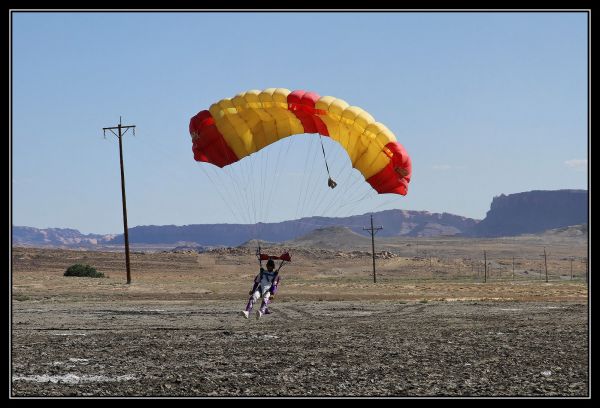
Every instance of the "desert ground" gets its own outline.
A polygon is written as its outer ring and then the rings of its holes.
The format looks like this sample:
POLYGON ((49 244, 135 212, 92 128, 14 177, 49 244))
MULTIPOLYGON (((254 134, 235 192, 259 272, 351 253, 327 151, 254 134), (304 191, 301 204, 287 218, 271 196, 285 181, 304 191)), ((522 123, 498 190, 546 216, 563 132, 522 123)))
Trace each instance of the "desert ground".
MULTIPOLYGON (((281 269, 282 284, 271 306, 272 313, 258 320, 241 317, 258 265, 252 248, 222 248, 203 253, 133 250, 131 257, 132 284, 126 284, 123 252, 12 247, 11 345, 12 397, 72 396, 199 397, 341 396, 360 397, 509 396, 590 397, 589 324, 587 269, 587 242, 573 241, 423 239, 418 244, 403 242, 377 253, 377 283, 373 282, 371 255, 364 249, 339 251, 309 248, 291 248, 292 262, 281 269), (107 275, 103 278, 64 277, 65 268, 77 263, 88 264, 107 275), (548 251, 545 268, 542 248, 548 251), (485 248, 487 265, 482 265, 485 248)), ((279 254, 284 248, 265 248, 272 254, 279 254)))

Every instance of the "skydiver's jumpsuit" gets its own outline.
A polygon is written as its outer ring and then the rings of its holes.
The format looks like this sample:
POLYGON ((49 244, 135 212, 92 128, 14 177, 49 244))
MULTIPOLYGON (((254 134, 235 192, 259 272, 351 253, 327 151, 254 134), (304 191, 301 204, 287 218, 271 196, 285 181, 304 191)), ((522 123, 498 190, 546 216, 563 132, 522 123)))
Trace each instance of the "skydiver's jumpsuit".
POLYGON ((263 300, 260 309, 259 309, 262 314, 269 314, 268 305, 270 296, 276 292, 278 283, 279 283, 278 271, 269 272, 269 271, 261 267, 259 274, 255 277, 252 292, 253 292, 246 306, 246 311, 251 312, 256 301, 262 296, 263 300))

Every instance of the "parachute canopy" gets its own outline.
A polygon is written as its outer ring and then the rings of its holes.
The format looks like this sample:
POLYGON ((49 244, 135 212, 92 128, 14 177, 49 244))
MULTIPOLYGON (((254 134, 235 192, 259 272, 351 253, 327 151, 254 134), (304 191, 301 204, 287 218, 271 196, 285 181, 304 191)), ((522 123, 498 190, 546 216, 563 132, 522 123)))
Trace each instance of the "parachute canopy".
POLYGON ((384 125, 378 122, 367 112, 340 99, 330 96, 320 96, 313 92, 298 90, 292 92, 283 88, 270 88, 263 91, 252 90, 239 94, 232 98, 223 99, 191 118, 189 129, 193 143, 192 149, 196 161, 207 162, 220 167, 224 167, 256 152, 263 148, 284 138, 295 134, 314 133, 329 137, 337 142, 345 149, 354 167, 378 193, 390 193, 406 195, 411 175, 411 160, 403 146, 397 142, 393 133, 384 125))

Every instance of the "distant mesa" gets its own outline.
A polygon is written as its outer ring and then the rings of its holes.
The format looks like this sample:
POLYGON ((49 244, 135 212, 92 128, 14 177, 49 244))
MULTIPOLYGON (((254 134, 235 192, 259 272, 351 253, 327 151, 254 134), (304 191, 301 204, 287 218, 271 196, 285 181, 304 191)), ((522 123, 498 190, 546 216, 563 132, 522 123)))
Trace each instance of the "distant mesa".
POLYGON ((545 191, 537 190, 533 191, 494 197, 490 209, 487 213, 486 218, 464 234, 468 236, 483 237, 516 236, 514 235, 541 233, 547 230, 588 223, 588 190, 559 190, 545 191))

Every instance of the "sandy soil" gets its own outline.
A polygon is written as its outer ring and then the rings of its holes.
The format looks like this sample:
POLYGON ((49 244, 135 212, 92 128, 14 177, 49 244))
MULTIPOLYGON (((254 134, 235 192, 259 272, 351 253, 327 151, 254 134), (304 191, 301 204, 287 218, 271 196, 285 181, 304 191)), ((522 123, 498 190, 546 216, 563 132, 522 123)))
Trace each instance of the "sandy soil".
POLYGON ((13 396, 287 396, 552 396, 585 397, 589 395, 588 293, 585 279, 566 280, 557 275, 548 283, 520 275, 514 280, 500 276, 486 283, 467 273, 450 275, 436 274, 408 258, 382 260, 381 274, 376 285, 368 273, 369 259, 336 256, 315 258, 309 253, 295 257, 293 265, 284 266, 282 287, 271 307, 273 313, 258 320, 241 317, 256 265, 247 254, 232 252, 204 254, 132 254, 132 285, 124 284, 123 254, 110 253, 13 248, 11 361, 13 396), (90 263, 109 277, 102 279, 63 277, 62 272, 73 263, 90 263))

